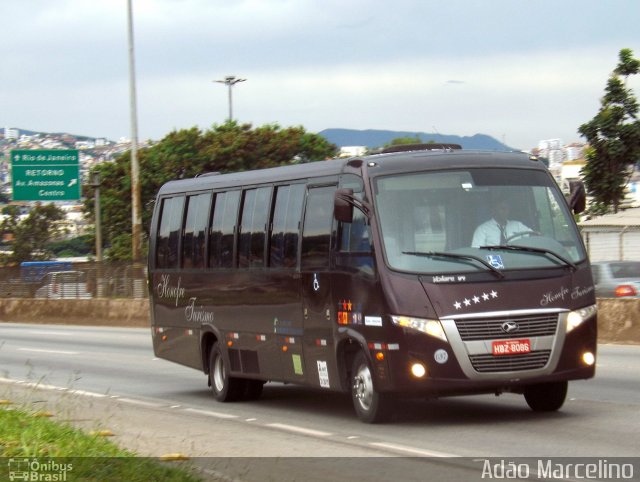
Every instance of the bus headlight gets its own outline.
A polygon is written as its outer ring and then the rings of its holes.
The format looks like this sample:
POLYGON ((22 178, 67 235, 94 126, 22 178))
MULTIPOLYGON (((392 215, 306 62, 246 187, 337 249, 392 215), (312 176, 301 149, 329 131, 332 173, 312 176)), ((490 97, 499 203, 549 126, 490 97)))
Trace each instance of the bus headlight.
POLYGON ((447 339, 443 328, 439 320, 424 319, 402 316, 391 316, 391 317, 393 324, 405 328, 407 328, 418 331, 447 342, 447 339))
POLYGON ((591 305, 578 310, 572 311, 567 315, 566 322, 566 332, 568 333, 580 325, 585 321, 593 316, 597 313, 597 305, 591 305))

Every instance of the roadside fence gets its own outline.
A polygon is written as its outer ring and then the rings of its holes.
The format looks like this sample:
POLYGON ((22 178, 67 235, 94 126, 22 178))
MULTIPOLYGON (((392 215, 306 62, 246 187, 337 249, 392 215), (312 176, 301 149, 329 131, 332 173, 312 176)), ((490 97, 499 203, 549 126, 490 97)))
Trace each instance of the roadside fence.
POLYGON ((57 299, 92 298, 148 298, 146 265, 127 262, 88 262, 76 263, 65 263, 62 268, 54 263, 44 269, 40 267, 38 271, 27 271, 24 266, 0 267, 0 298, 42 298, 57 299))

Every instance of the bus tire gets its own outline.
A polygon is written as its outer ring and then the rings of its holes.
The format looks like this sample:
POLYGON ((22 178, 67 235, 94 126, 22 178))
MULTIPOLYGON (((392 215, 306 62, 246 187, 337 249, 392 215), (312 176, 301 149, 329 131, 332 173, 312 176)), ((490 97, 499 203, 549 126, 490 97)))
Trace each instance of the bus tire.
POLYGON ((555 382, 545 383, 527 386, 524 391, 524 396, 527 403, 533 411, 544 412, 549 412, 559 410, 563 405, 567 395, 568 381, 555 382))
POLYGON ((209 360, 209 375, 211 388, 215 399, 221 402, 227 402, 236 401, 242 394, 244 386, 242 379, 230 377, 226 361, 219 344, 215 343, 211 349, 209 360))
POLYGON ((351 391, 352 401, 357 415, 360 420, 366 423, 382 423, 388 421, 393 413, 391 400, 388 394, 378 392, 374 387, 370 364, 364 353, 361 350, 356 356, 353 362, 351 374, 351 391))

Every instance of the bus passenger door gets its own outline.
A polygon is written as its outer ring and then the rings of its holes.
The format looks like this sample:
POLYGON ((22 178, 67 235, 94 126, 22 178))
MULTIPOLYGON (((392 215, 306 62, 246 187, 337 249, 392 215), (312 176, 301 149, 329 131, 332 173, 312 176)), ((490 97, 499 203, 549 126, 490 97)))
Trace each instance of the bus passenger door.
POLYGON ((304 333, 303 339, 305 380, 311 385, 327 388, 333 388, 338 386, 333 340, 332 309, 330 275, 330 256, 331 234, 333 222, 333 202, 336 185, 309 188, 307 198, 303 227, 301 254, 301 280, 304 333))

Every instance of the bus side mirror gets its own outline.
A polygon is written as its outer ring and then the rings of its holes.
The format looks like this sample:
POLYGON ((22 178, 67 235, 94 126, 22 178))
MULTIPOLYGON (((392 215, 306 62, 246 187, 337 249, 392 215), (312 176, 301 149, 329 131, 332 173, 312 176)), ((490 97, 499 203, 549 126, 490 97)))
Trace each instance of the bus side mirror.
POLYGON ((574 213, 577 214, 582 213, 586 208, 586 194, 584 185, 582 181, 570 181, 569 185, 570 187, 569 201, 569 205, 574 213))
POLYGON ((346 223, 351 223, 353 219, 353 189, 347 188, 340 188, 335 192, 334 199, 334 216, 336 220, 346 223))

